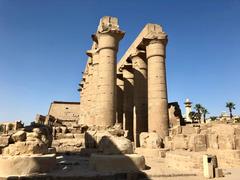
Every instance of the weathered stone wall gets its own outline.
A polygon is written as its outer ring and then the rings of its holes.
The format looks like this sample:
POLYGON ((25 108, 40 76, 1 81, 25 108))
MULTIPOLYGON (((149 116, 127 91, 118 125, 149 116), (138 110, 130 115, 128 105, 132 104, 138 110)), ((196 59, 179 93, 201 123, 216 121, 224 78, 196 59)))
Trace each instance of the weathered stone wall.
POLYGON ((48 115, 55 117, 54 118, 59 120, 73 122, 77 122, 79 118, 79 113, 80 103, 76 102, 63 102, 53 101, 55 102, 51 103, 49 110, 48 115))
MULTIPOLYGON (((223 167, 239 167, 240 163, 240 124, 235 124, 213 123, 205 124, 198 125, 200 124, 182 126, 178 126, 172 129, 169 137, 165 137, 165 147, 170 149, 172 151, 177 151, 181 150, 189 153, 192 152, 199 152, 207 154, 212 154, 217 155, 218 160, 222 168, 223 167)), ((169 155, 172 156, 172 154, 169 155)))

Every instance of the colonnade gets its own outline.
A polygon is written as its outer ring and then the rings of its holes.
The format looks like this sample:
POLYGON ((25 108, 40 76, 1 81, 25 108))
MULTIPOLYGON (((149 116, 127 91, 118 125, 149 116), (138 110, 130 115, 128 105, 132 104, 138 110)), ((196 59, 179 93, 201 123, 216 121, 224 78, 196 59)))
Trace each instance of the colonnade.
POLYGON ((88 125, 94 125, 104 127, 111 127, 117 122, 123 124, 123 129, 128 131, 128 137, 136 143, 136 146, 139 146, 139 136, 141 132, 157 132, 163 138, 168 135, 168 128, 169 124, 167 91, 165 59, 166 55, 167 36, 160 25, 152 24, 147 24, 139 35, 117 64, 117 55, 119 41, 123 38, 124 32, 119 29, 117 18, 107 16, 101 19, 96 34, 93 35, 93 45, 91 50, 86 52, 89 57, 80 86, 81 105, 80 106, 80 123, 84 123, 88 125))

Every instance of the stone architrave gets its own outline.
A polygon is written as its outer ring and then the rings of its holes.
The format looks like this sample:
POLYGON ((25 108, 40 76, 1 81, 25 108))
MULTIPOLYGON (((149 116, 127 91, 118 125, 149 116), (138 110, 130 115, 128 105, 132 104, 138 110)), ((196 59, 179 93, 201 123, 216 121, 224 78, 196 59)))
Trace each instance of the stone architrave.
POLYGON ((162 34, 155 34, 145 39, 147 43, 146 50, 147 59, 148 67, 148 126, 149 132, 156 132, 163 138, 169 134, 169 124, 168 105, 167 90, 166 77, 165 56, 165 52, 167 41, 167 36, 163 31, 162 34))
POLYGON ((99 63, 99 82, 98 103, 99 101, 98 108, 98 113, 97 125, 106 127, 114 125, 116 120, 116 53, 117 55, 119 41, 123 38, 124 32, 119 29, 118 19, 114 17, 104 16, 100 21, 97 33, 93 37, 96 43, 98 43, 99 63))
POLYGON ((132 61, 134 80, 134 89, 133 98, 135 109, 135 120, 136 118, 134 125, 134 140, 136 147, 140 147, 139 136, 141 132, 146 132, 148 131, 147 112, 148 114, 147 105, 147 70, 146 55, 145 51, 142 51, 136 50, 136 52, 132 54, 131 55, 130 57, 132 61))
POLYGON ((134 79, 133 70, 131 64, 127 65, 125 65, 122 71, 123 71, 124 90, 123 97, 124 95, 123 102, 124 100, 123 104, 124 118, 123 129, 128 131, 128 138, 131 140, 133 140, 133 108, 134 104, 133 99, 134 79))

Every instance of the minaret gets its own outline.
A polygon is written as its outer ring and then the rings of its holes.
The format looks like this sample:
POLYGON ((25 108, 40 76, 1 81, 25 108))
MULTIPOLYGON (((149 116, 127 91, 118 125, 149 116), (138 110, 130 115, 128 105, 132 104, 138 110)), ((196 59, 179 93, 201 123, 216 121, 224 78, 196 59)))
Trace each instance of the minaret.
POLYGON ((192 107, 192 102, 189 102, 191 101, 187 98, 184 104, 185 104, 185 121, 188 122, 192 122, 192 120, 189 116, 189 113, 193 110, 191 109, 192 107))

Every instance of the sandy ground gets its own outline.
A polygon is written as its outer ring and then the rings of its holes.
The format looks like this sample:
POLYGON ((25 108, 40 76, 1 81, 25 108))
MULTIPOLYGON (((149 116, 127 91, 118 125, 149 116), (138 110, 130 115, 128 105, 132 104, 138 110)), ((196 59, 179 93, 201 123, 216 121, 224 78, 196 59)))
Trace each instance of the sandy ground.
MULTIPOLYGON (((111 172, 107 173, 100 173, 93 170, 89 169, 89 158, 77 155, 65 155, 63 156, 57 156, 58 165, 56 169, 50 173, 43 175, 42 177, 55 177, 55 179, 83 179, 81 178, 88 179, 99 179, 100 176, 102 180, 103 179, 117 179, 124 179, 150 180, 148 179, 159 180, 163 179, 170 180, 203 180, 205 179, 200 171, 195 169, 186 171, 181 170, 181 168, 176 169, 166 166, 165 158, 146 158, 146 164, 148 167, 146 170, 138 172, 140 173, 142 172, 147 175, 146 177, 138 176, 138 178, 134 178, 136 176, 133 174, 127 175, 127 178, 121 174, 116 177, 115 173, 111 172), (128 178, 132 176, 133 178, 128 178)), ((215 178, 222 180, 240 180, 240 166, 239 168, 225 169, 224 170, 225 177, 219 178, 215 178)), ((34 177, 31 178, 34 179, 34 177)))
MULTIPOLYGON (((161 179, 192 180, 200 180, 205 179, 200 171, 196 170, 183 171, 179 169, 173 169, 170 167, 166 167, 165 163, 164 162, 164 158, 146 158, 146 165, 150 168, 147 168, 149 169, 142 171, 148 175, 148 178, 142 178, 142 180, 145 179, 150 179, 157 180, 161 179)), ((68 175, 79 176, 77 175, 89 177, 99 175, 105 175, 107 174, 98 173, 88 168, 88 158, 75 155, 73 156, 69 155, 71 156, 58 156, 58 169, 51 173, 52 174, 64 176, 70 176, 68 175)), ((234 168, 230 169, 224 169, 224 171, 225 177, 220 178, 216 178, 216 179, 227 180, 240 180, 240 168, 234 168)))

